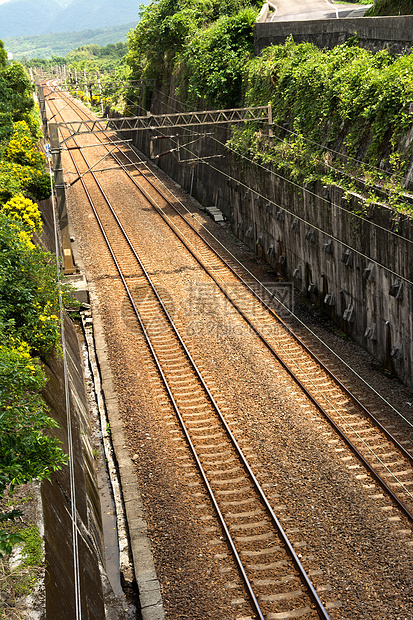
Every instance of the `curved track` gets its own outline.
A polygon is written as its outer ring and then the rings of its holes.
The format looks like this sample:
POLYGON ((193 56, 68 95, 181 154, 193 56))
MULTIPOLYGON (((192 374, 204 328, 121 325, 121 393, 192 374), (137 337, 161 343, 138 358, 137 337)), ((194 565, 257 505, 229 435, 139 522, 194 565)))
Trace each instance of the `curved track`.
MULTIPOLYGON (((130 240, 106 194, 93 171, 85 183, 79 158, 71 152, 72 159, 119 276, 124 286, 157 368, 191 450, 246 588, 255 616, 263 620, 297 613, 308 618, 329 618, 327 613, 291 542, 283 529, 244 455, 173 322, 135 248, 136 244, 130 240), (261 580, 256 579, 256 570, 260 571, 261 580), (268 586, 274 586, 272 593, 268 594, 268 586)), ((84 164, 89 168, 86 157, 80 152, 84 164)), ((76 149, 79 145, 74 138, 76 149)))
MULTIPOLYGON (((281 618, 283 613, 301 610, 305 617, 328 617, 281 526, 239 447, 168 313, 166 306, 153 286, 140 257, 145 252, 130 240, 91 168, 102 158, 101 154, 94 157, 93 163, 86 158, 75 138, 67 135, 62 124, 62 135, 71 146, 70 153, 118 272, 122 280, 169 396, 186 436, 245 582, 255 612, 259 618, 281 618), (262 580, 253 579, 258 564, 253 564, 251 558, 265 558, 265 576, 262 580), (268 585, 274 585, 274 594, 268 594, 268 585), (265 585, 265 594, 261 591, 258 582, 265 585)), ((127 173, 129 181, 156 210, 248 323, 264 344, 281 363, 317 408, 328 420, 399 507, 412 521, 412 455, 324 365, 277 315, 249 275, 213 240, 208 240, 199 234, 196 218, 167 196, 147 176, 148 169, 142 161, 135 162, 135 156, 119 147, 112 153, 114 138, 108 134, 96 148, 107 153, 127 173)), ((67 97, 66 106, 73 106, 72 101, 67 97)))

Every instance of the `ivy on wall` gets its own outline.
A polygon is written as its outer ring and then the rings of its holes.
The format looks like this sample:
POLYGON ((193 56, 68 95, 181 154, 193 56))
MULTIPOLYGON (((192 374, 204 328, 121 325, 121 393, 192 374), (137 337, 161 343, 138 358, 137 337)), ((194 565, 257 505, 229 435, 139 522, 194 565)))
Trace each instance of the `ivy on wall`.
POLYGON ((272 105, 274 124, 274 139, 271 145, 263 128, 252 125, 235 129, 230 144, 235 150, 261 162, 273 165, 300 182, 310 182, 316 178, 328 183, 336 183, 350 190, 361 189, 358 180, 362 180, 369 200, 380 200, 386 195, 386 201, 403 209, 410 209, 401 199, 403 177, 411 160, 411 142, 404 139, 412 125, 410 105, 413 100, 413 55, 395 57, 385 50, 375 54, 359 47, 355 40, 329 50, 318 48, 309 43, 295 44, 291 37, 285 44, 266 48, 261 56, 249 62, 245 71, 245 105, 272 105), (377 189, 383 190, 379 197, 375 193, 377 189))

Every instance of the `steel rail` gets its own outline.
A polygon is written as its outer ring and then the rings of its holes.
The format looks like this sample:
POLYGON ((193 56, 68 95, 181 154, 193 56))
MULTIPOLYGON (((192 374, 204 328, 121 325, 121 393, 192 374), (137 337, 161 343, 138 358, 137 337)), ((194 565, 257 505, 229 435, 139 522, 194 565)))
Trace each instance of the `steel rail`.
MULTIPOLYGON (((294 549, 248 463, 241 449, 201 374, 158 293, 149 275, 136 252, 129 238, 104 191, 96 177, 92 171, 92 175, 138 263, 142 270, 191 365, 206 393, 243 465, 280 536, 303 581, 309 592, 310 597, 315 605, 320 618, 329 620, 329 617, 294 549)), ((158 358, 152 345, 137 308, 110 243, 86 185, 81 177, 84 190, 121 279, 145 337, 156 365, 172 403, 199 469, 223 529, 226 535, 240 572, 259 618, 265 620, 240 557, 236 549, 235 544, 220 510, 216 499, 190 437, 158 358)), ((81 174, 71 153, 71 158, 78 174, 81 174)), ((87 166, 87 159, 81 154, 87 166)))
MULTIPOLYGON (((150 170, 145 161, 135 162, 122 150, 118 149, 120 152, 132 165, 135 164, 137 172, 144 177, 146 181, 181 218, 185 223, 207 246, 215 255, 249 291, 270 314, 272 314, 283 329, 289 333, 296 341, 337 385, 354 404, 374 422, 386 436, 403 454, 413 465, 413 455, 407 450, 357 397, 343 383, 308 346, 262 298, 213 246, 184 216, 179 210, 166 196, 162 194, 158 188, 136 165, 143 163, 150 172, 150 170)), ((178 233, 165 216, 162 210, 158 206, 139 185, 120 161, 116 154, 112 152, 111 155, 114 158, 137 188, 145 197, 161 216, 175 234, 184 242, 184 238, 178 233)), ((115 144, 110 135, 106 135, 109 139, 109 144, 115 144)), ((200 262, 190 248, 187 248, 198 262, 200 262)), ((109 151, 107 144, 101 140, 101 144, 109 151)))
MULTIPOLYGON (((347 435, 333 419, 296 375, 293 371, 256 327, 252 325, 248 317, 230 296, 223 286, 219 283, 209 268, 205 266, 188 245, 185 239, 168 221, 162 211, 132 177, 114 153, 110 153, 139 190, 183 243, 188 250, 201 266, 212 278, 225 296, 247 322, 263 343, 277 359, 300 388, 344 441, 375 479, 407 517, 413 523, 413 513, 386 483, 381 476, 362 454, 347 435)), ((413 457, 362 403, 341 382, 291 329, 239 275, 228 263, 196 230, 179 211, 137 167, 136 169, 167 203, 204 242, 211 250, 228 268, 267 310, 273 315, 284 329, 302 346, 315 362, 319 364, 332 380, 336 382, 345 393, 382 431, 386 436, 403 454, 413 465, 413 457)), ((134 163, 124 152, 120 151, 129 161, 134 163)), ((106 144, 102 141, 102 145, 109 150, 106 144)), ((112 139, 108 135, 109 145, 112 139)))
MULTIPOLYGON (((283 320, 267 303, 237 272, 230 264, 197 230, 184 216, 175 205, 164 196, 150 179, 144 175, 140 169, 136 167, 136 171, 145 178, 145 181, 152 186, 167 203, 181 218, 191 229, 239 280, 267 311, 273 315, 281 327, 291 336, 337 385, 353 403, 359 407, 380 429, 390 441, 392 441, 408 460, 413 464, 413 456, 382 424, 374 415, 342 382, 304 342, 283 320)), ((162 210, 152 200, 125 168, 123 168, 135 185, 161 216, 175 234, 183 241, 184 237, 177 231, 165 216, 162 210)), ((128 159, 132 164, 135 163, 125 152, 120 151, 122 155, 128 159)), ((122 165, 116 154, 111 153, 112 157, 116 160, 119 165, 122 165)), ((187 247, 188 251, 196 258, 195 254, 191 249, 187 247)))

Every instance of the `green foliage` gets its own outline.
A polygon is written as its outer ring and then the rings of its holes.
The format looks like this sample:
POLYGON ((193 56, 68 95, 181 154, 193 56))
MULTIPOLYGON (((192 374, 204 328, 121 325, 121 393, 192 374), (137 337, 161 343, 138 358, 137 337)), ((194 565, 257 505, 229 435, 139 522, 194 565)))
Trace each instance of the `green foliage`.
POLYGON ((7 53, 5 50, 3 41, 0 40, 0 68, 4 69, 6 66, 7 57, 7 53))
MULTIPOLYGON (((35 228, 39 229, 41 224, 37 206, 21 196, 17 196, 6 204, 0 212, 0 499, 6 490, 35 479, 49 478, 52 472, 62 467, 66 460, 59 441, 48 432, 58 425, 49 417, 47 407, 41 395, 46 381, 46 376, 37 355, 46 356, 59 344, 59 320, 55 313, 59 306, 59 299, 54 260, 51 255, 33 244, 30 239, 35 228)), ((19 539, 11 528, 0 530, 0 554, 8 554, 19 539)), ((13 514, 7 512, 3 517, 13 521, 13 514)))
POLYGON ((43 542, 38 529, 35 525, 26 528, 21 532, 21 536, 23 543, 23 566, 28 567, 32 566, 39 567, 43 564, 43 542))
POLYGON ((42 200, 50 196, 51 191, 49 175, 42 170, 39 170, 30 166, 24 166, 0 160, 0 205, 5 203, 15 195, 23 193, 36 199, 42 200))
POLYGON ((83 70, 84 67, 88 70, 97 69, 102 72, 110 71, 117 67, 121 60, 126 54, 128 50, 126 43, 120 42, 114 44, 110 44, 104 47, 96 45, 89 45, 80 47, 68 53, 64 60, 64 64, 68 65, 72 69, 76 67, 77 70, 83 70))
POLYGON ((26 121, 19 121, 13 124, 13 132, 8 144, 4 151, 4 156, 5 160, 25 166, 31 166, 38 169, 43 169, 45 164, 45 156, 37 150, 37 141, 33 136, 26 121))
POLYGON ((65 460, 58 440, 48 435, 43 431, 57 426, 56 422, 48 416, 48 411, 40 393, 45 383, 45 375, 39 363, 34 361, 29 352, 28 345, 22 343, 18 346, 10 346, 0 345, 0 496, 7 487, 14 487, 37 478, 49 478, 52 471, 61 467, 65 460))
POLYGON ((387 16, 408 15, 412 15, 413 11, 412 0, 377 0, 366 13, 366 16, 387 16))
MULTIPOLYGON (((47 380, 38 355, 44 358, 59 345, 59 290, 56 278, 56 265, 53 256, 31 242, 34 231, 41 232, 41 218, 38 206, 27 196, 38 195, 44 197, 50 194, 50 181, 44 170, 45 158, 35 147, 40 134, 39 122, 34 113, 30 82, 22 66, 14 64, 0 68, 0 84, 5 87, 0 92, 0 103, 4 103, 4 111, 0 119, 0 262, 0 500, 6 491, 31 480, 48 478, 66 462, 60 443, 49 431, 58 425, 50 417, 41 393, 47 380)), ((26 552, 25 567, 38 562, 38 543, 35 530, 26 530, 23 534, 26 552)), ((12 525, 0 531, 0 556, 10 553, 14 545, 21 540, 12 525)), ((13 522, 15 511, 0 514, 0 523, 13 522)), ((32 577, 28 574, 19 582, 22 592, 31 585, 32 577)))
MULTIPOLYGON (((2 578, 2 592, 7 594, 0 603, 0 619, 4 620, 15 619, 24 619, 20 612, 19 598, 32 594, 36 584, 41 576, 44 565, 44 544, 38 529, 34 524, 24 527, 16 522, 13 526, 12 534, 0 529, 0 550, 2 555, 10 553, 15 543, 20 545, 20 563, 11 568, 6 559, 0 560, 0 567, 2 578), (8 542, 13 540, 13 545, 8 542)), ((22 511, 12 511, 22 516, 22 511)))
POLYGON ((253 25, 256 18, 256 12, 251 9, 246 9, 233 16, 223 16, 208 28, 199 31, 186 46, 180 60, 185 69, 183 73, 187 79, 187 86, 189 95, 194 95, 198 98, 202 97, 218 107, 234 107, 241 104, 243 69, 253 51, 253 25))
POLYGON ((33 203, 30 199, 24 197, 23 194, 17 194, 5 204, 2 210, 5 214, 13 219, 20 220, 27 228, 29 233, 33 235, 36 230, 40 234, 42 230, 41 214, 37 204, 33 203))
MULTIPOLYGON (((19 543, 23 541, 22 536, 16 533, 5 530, 0 529, 0 559, 4 557, 4 555, 9 555, 12 551, 14 546, 19 543)), ((15 519, 23 514, 21 510, 13 510, 6 513, 0 514, 0 523, 3 524, 7 522, 13 523, 15 519)))
POLYGON ((21 121, 25 121, 31 129, 35 125, 33 119, 34 103, 30 81, 22 65, 14 63, 10 65, 2 63, 1 46, 0 49, 0 144, 8 139, 13 129, 13 122, 21 121))
MULTIPOLYGON (((59 302, 54 259, 52 255, 30 242, 31 230, 0 212, 0 314, 9 329, 11 325, 13 333, 29 344, 31 349, 34 353, 46 356, 58 342, 59 334, 59 322, 56 314, 59 307, 59 302)), ((66 288, 66 301, 70 293, 66 288)))
POLYGON ((30 112, 34 107, 34 101, 32 95, 32 87, 29 78, 22 65, 17 63, 12 63, 3 70, 3 75, 7 81, 8 85, 8 91, 7 95, 13 112, 13 121, 26 120, 30 112))
MULTIPOLYGON (((245 10, 251 7, 256 8, 255 1, 229 0, 160 0, 152 3, 144 9, 141 20, 134 31, 129 34, 129 50, 127 61, 133 79, 155 80, 159 84, 174 73, 178 78, 180 89, 180 97, 186 99, 186 86, 189 79, 189 99, 194 98, 205 86, 208 92, 203 92, 203 97, 210 98, 210 102, 233 101, 239 99, 242 76, 241 67, 247 56, 252 50, 252 24, 256 15, 253 10, 245 10), (213 75, 208 79, 208 63, 213 75), (224 91, 221 97, 219 92, 222 87, 224 91)), ((135 94, 132 90, 126 94, 133 101, 135 94)))
POLYGON ((412 79, 413 59, 411 55, 392 57, 386 50, 375 54, 360 48, 352 42, 327 50, 322 50, 308 43, 296 45, 291 38, 285 45, 269 47, 263 51, 262 56, 251 61, 247 67, 246 90, 246 104, 250 106, 272 104, 274 124, 274 141, 272 147, 257 125, 235 129, 231 143, 235 149, 260 161, 274 164, 300 182, 323 177, 326 182, 337 183, 351 189, 348 174, 363 177, 367 185, 377 183, 384 189, 393 192, 396 201, 400 192, 400 181, 410 156, 410 149, 404 152, 402 138, 411 126, 409 106, 413 96, 413 83, 412 79), (385 187, 379 168, 386 172, 390 183, 385 187))

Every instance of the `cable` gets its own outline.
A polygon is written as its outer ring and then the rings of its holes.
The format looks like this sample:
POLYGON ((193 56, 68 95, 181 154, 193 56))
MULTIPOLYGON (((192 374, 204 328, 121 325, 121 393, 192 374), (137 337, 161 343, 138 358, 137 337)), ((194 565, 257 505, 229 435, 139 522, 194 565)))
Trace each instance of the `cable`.
POLYGON ((49 159, 49 170, 51 189, 53 216, 56 266, 59 300, 59 310, 61 330, 61 339, 63 359, 64 383, 68 447, 71 511, 70 511, 72 526, 73 558, 75 609, 75 620, 81 620, 82 616, 81 599, 80 573, 79 560, 78 533, 76 499, 76 490, 74 464, 74 458, 72 429, 69 385, 64 320, 62 293, 60 278, 59 249, 56 214, 51 164, 49 159))
MULTIPOLYGON (((210 138, 223 147, 241 157, 250 163, 259 167, 270 174, 303 191, 304 191, 326 203, 329 207, 333 206, 339 210, 376 228, 383 231, 387 234, 391 234, 399 239, 400 237, 397 233, 382 226, 370 220, 365 219, 363 216, 351 211, 340 205, 329 200, 294 181, 273 170, 272 170, 241 153, 226 143, 224 143, 214 136, 210 136, 210 138)), ((413 241, 404 236, 404 240, 408 243, 413 244, 413 241)), ((284 207, 277 205, 277 207, 290 213, 284 207)), ((251 188, 248 188, 252 193, 258 193, 251 188)), ((329 235, 323 231, 325 235, 329 235)), ((353 177, 352 178, 357 179, 357 177, 353 177)))
MULTIPOLYGON (((412 281, 382 264, 373 258, 367 255, 341 240, 318 227, 304 218, 284 207, 260 193, 259 191, 251 188, 245 183, 216 167, 208 161, 199 156, 194 152, 182 145, 181 148, 185 149, 190 154, 197 157, 201 163, 203 163, 227 178, 235 182, 254 194, 283 211, 284 211, 296 219, 302 222, 323 235, 335 241, 347 249, 351 250, 365 259, 369 262, 373 262, 390 273, 398 279, 401 279, 409 284, 413 284, 413 281, 412 281)), ((254 164, 255 162, 243 156, 248 161, 254 164)), ((178 144, 177 140, 170 138, 174 143, 178 144)), ((269 170, 259 164, 256 164, 266 170, 269 170)), ((378 227, 387 232, 390 232, 382 227, 378 227)), ((318 197, 318 195, 311 192, 309 193, 318 197)), ((297 184, 292 183, 298 187, 302 187, 297 184)))
MULTIPOLYGON (((387 233, 389 233, 399 238, 398 234, 370 220, 365 219, 364 217, 356 213, 352 212, 340 205, 336 204, 294 181, 272 170, 241 153, 234 148, 212 136, 211 139, 212 139, 223 147, 236 154, 251 163, 292 185, 327 203, 329 206, 333 206, 353 217, 369 224, 387 233)), ((357 181, 363 180, 332 166, 327 166, 340 174, 348 176, 357 181)), ((288 142, 280 138, 276 137, 275 138, 285 143, 290 149, 293 146, 288 142)), ((167 95, 155 87, 161 94, 168 98, 172 98, 167 95)), ((413 240, 405 238, 405 241, 413 244, 413 240)), ((383 191, 389 195, 389 192, 379 187, 379 191, 383 191)), ((351 158, 351 159, 364 165, 362 161, 351 158)), ((338 152, 328 148, 329 151, 339 154, 338 152)), ((175 98, 174 99, 180 103, 185 106, 182 102, 175 98)), ((293 132, 289 132, 297 136, 300 135, 293 132)), ((281 209, 285 210, 282 206, 276 205, 281 209)), ((318 160, 316 160, 324 165, 328 165, 318 160)), ((254 189, 249 188, 253 193, 254 189)), ((178 109, 171 106, 174 109, 178 109)), ((310 142, 316 143, 310 140, 310 142)), ((348 156, 343 156, 348 158, 348 156)))
MULTIPOLYGON (((354 369, 336 352, 315 333, 311 328, 306 325, 302 319, 280 300, 278 300, 283 309, 295 320, 330 353, 367 387, 384 403, 407 424, 413 428, 413 423, 409 420, 354 369)), ((173 192, 171 189, 167 188, 154 169, 150 168, 151 172, 155 177, 162 187, 166 189, 180 205, 202 228, 209 235, 214 239, 214 241, 228 253, 234 261, 258 283, 272 296, 273 292, 268 289, 246 266, 242 264, 236 256, 227 248, 222 243, 186 206, 173 192)))
MULTIPOLYGON (((383 402, 395 413, 409 425, 413 427, 413 424, 384 397, 359 374, 312 330, 289 308, 279 299, 280 304, 287 313, 292 317, 310 334, 320 343, 355 376, 366 386, 383 402)), ((233 260, 271 295, 272 293, 263 283, 259 281, 257 277, 240 262, 237 257, 230 252, 205 226, 202 222, 197 219, 194 215, 182 202, 163 182, 152 168, 150 168, 151 172, 162 186, 167 190, 182 207, 214 240, 220 246, 230 255, 233 260)), ((141 160, 148 167, 142 158, 141 160)), ((214 168, 223 174, 222 171, 214 168)), ((204 161, 203 161, 207 165, 211 165, 204 161)), ((193 154, 188 148, 187 150, 193 154)), ((247 189, 249 188, 244 184, 247 189)))
MULTIPOLYGON (((341 157, 354 162, 360 165, 370 168, 375 171, 391 176, 399 176, 400 178, 404 178, 403 176, 396 173, 390 173, 377 167, 345 154, 330 148, 315 141, 301 134, 295 132, 277 124, 278 123, 273 122, 273 125, 282 131, 289 133, 321 148, 337 155, 341 157)), ((173 99, 185 107, 191 109, 188 105, 176 98, 168 95, 155 86, 155 89, 165 97, 169 99, 173 99)), ((279 140, 285 142, 287 145, 292 146, 287 141, 275 136, 279 140)))
MULTIPOLYGON (((285 357, 287 357, 296 369, 294 376, 298 377, 297 372, 302 373, 322 400, 325 400, 337 415, 365 447, 397 482, 409 496, 413 498, 413 493, 408 490, 403 482, 398 479, 397 474, 393 473, 381 458, 356 429, 337 408, 329 396, 322 392, 315 382, 292 356, 290 352, 265 324, 260 323, 258 319, 261 330, 266 334, 268 338, 274 342, 276 347, 279 347, 283 352, 285 357)), ((233 288, 229 287, 226 281, 214 268, 204 256, 203 261, 214 274, 216 279, 221 281, 221 290, 230 290, 232 296, 240 302, 242 308, 242 299, 237 292, 233 288)), ((184 237, 187 244, 193 248, 195 254, 199 254, 190 240, 180 230, 180 234, 184 237)), ((163 215, 170 223, 170 228, 175 229, 175 225, 169 216, 164 211, 163 215)), ((243 317, 243 310, 241 313, 243 317)))
POLYGON ((403 176, 396 173, 390 173, 377 167, 345 154, 330 148, 302 135, 295 132, 279 125, 273 122, 273 125, 281 130, 291 134, 297 137, 299 137, 312 144, 346 159, 350 160, 356 163, 369 168, 382 174, 386 174, 390 176, 397 176, 401 178, 405 178, 403 176))
MULTIPOLYGON (((338 168, 316 157, 313 153, 305 152, 304 156, 308 159, 312 157, 314 161, 320 164, 325 167, 329 170, 337 173, 342 176, 347 177, 359 183, 362 182, 365 186, 368 181, 361 177, 355 175, 341 168, 338 168)), ((392 191, 386 188, 374 184, 374 189, 375 189, 389 197, 397 194, 390 192, 392 191)), ((286 145, 288 148, 293 149, 294 145, 287 141, 277 136, 273 136, 273 138, 286 145)))

